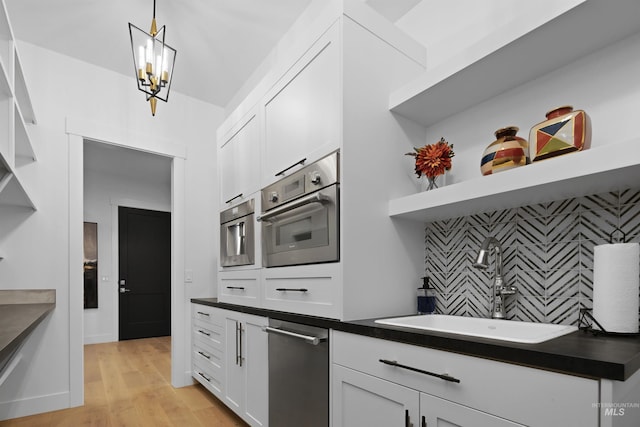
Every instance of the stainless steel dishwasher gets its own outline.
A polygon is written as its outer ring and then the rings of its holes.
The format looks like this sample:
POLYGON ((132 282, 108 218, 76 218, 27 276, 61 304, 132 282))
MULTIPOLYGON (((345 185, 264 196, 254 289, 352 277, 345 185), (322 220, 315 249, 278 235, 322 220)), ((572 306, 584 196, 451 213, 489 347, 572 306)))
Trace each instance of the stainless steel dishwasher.
POLYGON ((270 319, 268 327, 262 328, 268 333, 269 379, 269 426, 280 427, 327 427, 329 423, 329 353, 328 330, 296 323, 270 319))

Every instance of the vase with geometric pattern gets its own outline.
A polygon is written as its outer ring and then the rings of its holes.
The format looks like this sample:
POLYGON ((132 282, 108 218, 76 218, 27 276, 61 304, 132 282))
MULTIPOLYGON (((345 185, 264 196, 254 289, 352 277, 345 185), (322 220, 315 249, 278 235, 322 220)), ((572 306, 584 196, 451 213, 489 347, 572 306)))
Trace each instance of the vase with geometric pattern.
POLYGON ((488 175, 525 165, 529 163, 529 148, 526 140, 516 135, 519 129, 516 125, 499 129, 494 133, 497 139, 486 148, 481 159, 481 171, 482 175, 488 175))
POLYGON ((561 106, 550 111, 546 114, 547 120, 536 125, 531 129, 529 138, 530 148, 530 155, 531 161, 537 161, 573 152, 584 150, 589 148, 591 143, 591 124, 590 119, 586 112, 582 110, 573 110, 573 106, 561 106))

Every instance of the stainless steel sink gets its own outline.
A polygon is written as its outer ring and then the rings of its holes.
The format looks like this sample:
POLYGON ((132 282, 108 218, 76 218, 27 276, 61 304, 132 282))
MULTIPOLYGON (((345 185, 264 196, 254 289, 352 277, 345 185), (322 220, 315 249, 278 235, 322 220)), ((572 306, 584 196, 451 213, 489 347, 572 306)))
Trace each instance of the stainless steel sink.
POLYGON ((434 331, 521 343, 540 343, 576 331, 577 327, 573 326, 495 319, 432 314, 374 320, 380 324, 423 330, 434 331))

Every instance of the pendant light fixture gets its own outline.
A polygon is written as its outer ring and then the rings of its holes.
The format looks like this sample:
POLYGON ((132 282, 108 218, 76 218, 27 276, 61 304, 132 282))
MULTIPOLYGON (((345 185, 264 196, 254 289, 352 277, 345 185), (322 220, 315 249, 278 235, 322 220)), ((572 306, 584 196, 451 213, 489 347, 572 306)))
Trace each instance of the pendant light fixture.
POLYGON ((135 72, 138 89, 146 94, 146 99, 150 103, 152 115, 155 116, 158 99, 167 102, 169 94, 176 54, 176 50, 165 43, 165 25, 158 30, 155 15, 157 3, 153 0, 153 17, 149 34, 129 22, 129 27, 135 72))

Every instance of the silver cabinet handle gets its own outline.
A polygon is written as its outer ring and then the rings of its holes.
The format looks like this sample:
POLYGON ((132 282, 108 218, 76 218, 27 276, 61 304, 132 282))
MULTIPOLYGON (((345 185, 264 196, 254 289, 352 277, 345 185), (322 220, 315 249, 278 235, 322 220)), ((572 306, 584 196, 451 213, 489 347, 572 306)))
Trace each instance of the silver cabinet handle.
POLYGON ((318 337, 300 334, 276 328, 269 327, 267 326, 263 326, 262 329, 264 332, 277 334, 299 339, 301 339, 308 343, 313 345, 317 345, 326 339, 318 337))
POLYGON ((427 375, 432 376, 451 382, 460 383, 460 380, 451 376, 447 374, 439 374, 423 370, 400 364, 395 361, 392 361, 383 359, 379 359, 379 362, 392 366, 400 368, 405 369, 427 375))
POLYGON ((239 330, 238 328, 239 336, 239 366, 242 367, 243 365, 243 351, 242 342, 243 330, 243 326, 241 322, 239 322, 239 330))
POLYGON ((273 209, 268 212, 264 213, 260 216, 255 219, 258 221, 265 221, 273 217, 308 204, 315 203, 323 203, 328 200, 330 200, 330 197, 325 195, 319 191, 308 196, 306 196, 287 204, 273 209))

